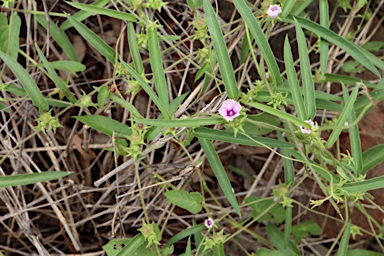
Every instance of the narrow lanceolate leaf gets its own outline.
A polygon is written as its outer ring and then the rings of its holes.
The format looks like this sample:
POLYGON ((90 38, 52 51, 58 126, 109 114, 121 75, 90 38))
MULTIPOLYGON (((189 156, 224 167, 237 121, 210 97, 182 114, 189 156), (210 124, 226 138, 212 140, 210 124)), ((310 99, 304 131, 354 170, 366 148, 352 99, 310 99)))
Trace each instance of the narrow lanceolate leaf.
POLYGON ((333 146, 340 134, 342 130, 342 129, 345 125, 345 123, 351 112, 352 110, 353 112, 354 103, 357 97, 359 88, 360 87, 356 86, 349 97, 342 112, 341 113, 335 127, 332 132, 326 144, 328 148, 333 146))
POLYGON ((288 35, 285 40, 284 49, 284 61, 286 69, 287 76, 288 78, 288 82, 292 97, 294 105, 296 109, 299 118, 303 120, 307 120, 306 109, 305 111, 303 100, 301 89, 299 85, 299 80, 298 80, 296 71, 294 67, 293 56, 292 58, 292 53, 288 37, 288 35))
POLYGON ((202 230, 206 229, 205 225, 203 224, 198 224, 200 225, 195 225, 186 229, 185 229, 178 233, 166 242, 164 248, 168 247, 173 244, 182 239, 191 235, 201 233, 202 230))
POLYGON ((348 222, 341 240, 339 246, 337 256, 346 256, 348 253, 348 247, 350 235, 351 222, 348 222))
POLYGON ((223 123, 223 119, 221 118, 212 117, 208 117, 206 118, 199 118, 177 119, 173 120, 159 119, 135 119, 133 120, 139 123, 155 126, 158 126, 170 128, 175 127, 197 127, 201 126, 218 124, 223 123))
POLYGON ((233 2, 237 10, 238 10, 255 40, 256 40, 257 46, 260 50, 261 54, 265 60, 268 66, 268 72, 272 77, 277 86, 283 84, 280 71, 275 58, 269 44, 268 40, 265 35, 258 22, 250 9, 247 5, 244 0, 234 0, 233 2))
POLYGON ((208 0, 204 0, 203 5, 207 24, 212 41, 217 58, 219 65, 220 73, 222 77, 225 88, 229 98, 232 99, 237 100, 239 96, 239 89, 238 89, 232 65, 224 39, 216 16, 211 4, 208 0))
MULTIPOLYGON (((49 27, 50 35, 54 40, 62 49, 67 56, 73 61, 78 61, 78 58, 72 44, 67 35, 64 31, 57 26, 54 22, 50 21, 49 22, 49 27)), ((48 28, 47 22, 44 15, 35 15, 36 20, 46 29, 48 28)))
POLYGON ((300 61, 300 66, 302 78, 303 90, 304 101, 304 105, 306 109, 306 115, 307 115, 306 119, 313 119, 316 113, 314 80, 313 81, 309 58, 307 45, 305 36, 303 32, 299 23, 295 20, 296 31, 296 35, 298 44, 299 55, 300 61))
POLYGON ((128 25, 127 33, 129 49, 135 66, 135 68, 138 74, 142 74, 144 70, 143 65, 143 64, 138 46, 136 36, 135 30, 132 22, 129 22, 128 25))
POLYGON ((155 23, 153 23, 147 27, 148 41, 148 45, 150 62, 154 78, 155 85, 157 92, 158 96, 164 107, 169 108, 168 86, 165 78, 165 74, 163 66, 162 56, 160 50, 159 40, 155 23))
MULTIPOLYGON (((384 62, 379 58, 370 53, 357 45, 338 35, 332 31, 322 26, 307 19, 302 18, 295 16, 296 19, 301 26, 302 27, 314 33, 332 43, 336 45, 345 51, 349 54, 356 60, 373 73, 379 77, 380 77, 380 74, 374 65, 378 66, 380 69, 384 70, 384 62)), ((293 16, 289 15, 284 19, 285 22, 294 23, 293 16)))
POLYGON ((140 74, 139 74, 131 67, 128 64, 121 60, 122 64, 135 79, 156 105, 164 116, 166 118, 170 120, 171 116, 168 104, 164 104, 140 74))
MULTIPOLYGON (((93 15, 93 13, 85 11, 80 11, 71 16, 80 22, 85 19, 92 15, 93 15)), ((103 7, 109 2, 111 1, 109 0, 97 0, 91 4, 90 5, 94 6, 103 7)), ((72 25, 69 21, 70 20, 66 20, 60 27, 63 31, 73 26, 72 25)))
POLYGON ((132 238, 130 242, 126 245, 125 246, 116 256, 134 255, 134 252, 144 243, 145 239, 143 235, 141 234, 137 234, 136 236, 132 238))
POLYGON ((76 103, 76 99, 72 93, 67 87, 64 81, 59 77, 54 69, 45 57, 44 55, 39 48, 37 44, 35 44, 35 47, 41 60, 42 61, 44 66, 48 72, 52 80, 55 84, 65 95, 69 100, 72 104, 76 103))
POLYGON ((120 122, 110 118, 104 116, 94 115, 88 115, 86 116, 74 116, 74 118, 78 119, 78 120, 92 128, 98 131, 106 134, 111 137, 112 137, 113 133, 117 133, 115 134, 120 135, 128 136, 132 134, 132 132, 131 128, 124 124, 120 122))
POLYGON ((377 189, 382 188, 384 188, 384 176, 380 176, 374 178, 362 181, 351 183, 346 184, 342 186, 342 189, 348 193, 356 193, 368 191, 377 189))
POLYGON ((75 28, 84 39, 90 44, 105 57, 112 63, 115 63, 115 60, 116 54, 113 48, 112 48, 107 44, 97 35, 83 24, 72 17, 68 15, 68 19, 75 28))
POLYGON ((105 15, 114 18, 122 20, 135 22, 136 18, 132 15, 127 13, 109 9, 87 4, 83 4, 79 3, 71 2, 66 1, 66 3, 78 9, 83 10, 87 12, 90 12, 92 15, 97 14, 105 15))
POLYGON ((283 7, 282 5, 282 12, 280 16, 283 19, 289 14, 296 2, 296 0, 287 0, 284 3, 283 7))
POLYGON ((70 172, 48 171, 46 172, 39 173, 25 174, 20 174, 4 176, 0 176, 0 188, 32 184, 39 182, 41 182, 58 179, 67 176, 71 174, 71 172, 70 172))
MULTIPOLYGON (((328 50, 329 45, 328 41, 322 38, 320 38, 320 67, 322 76, 324 76, 328 62, 328 56, 329 48, 328 50)), ((329 28, 329 13, 328 0, 320 0, 319 2, 320 16, 320 25, 326 28, 329 28)))
POLYGON ((41 111, 47 111, 49 107, 49 106, 39 89, 35 82, 21 65, 14 60, 13 58, 6 54, 2 52, 0 52, 0 57, 4 62, 12 71, 19 80, 25 90, 31 99, 34 105, 38 107, 41 111))
POLYGON ((215 149, 209 139, 199 138, 199 141, 205 153, 213 171, 223 192, 227 199, 239 216, 241 216, 241 214, 239 206, 235 196, 234 191, 228 178, 226 174, 226 172, 223 166, 215 149))
POLYGON ((17 60, 18 53, 19 47, 19 37, 21 24, 21 20, 17 13, 12 13, 10 18, 10 22, 9 27, 10 28, 9 33, 9 42, 8 49, 7 53, 14 59, 17 60))
POLYGON ((363 160, 363 169, 362 174, 364 174, 371 169, 381 163, 384 162, 384 153, 383 155, 384 149, 384 144, 380 144, 363 152, 362 156, 363 160))

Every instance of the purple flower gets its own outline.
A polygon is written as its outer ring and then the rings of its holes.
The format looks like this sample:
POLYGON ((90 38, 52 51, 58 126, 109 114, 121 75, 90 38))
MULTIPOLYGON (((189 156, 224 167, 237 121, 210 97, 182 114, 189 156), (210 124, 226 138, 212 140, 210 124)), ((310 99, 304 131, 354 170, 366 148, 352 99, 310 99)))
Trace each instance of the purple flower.
POLYGON ((270 7, 268 9, 267 13, 270 18, 275 19, 282 11, 280 5, 270 5, 270 7))
POLYGON ((213 227, 214 223, 213 219, 209 218, 205 220, 204 223, 205 225, 208 229, 213 227))
POLYGON ((228 122, 233 120, 234 118, 239 116, 241 108, 242 108, 240 104, 234 100, 229 99, 229 100, 224 101, 222 105, 218 111, 219 111, 220 115, 224 117, 228 122))
MULTIPOLYGON (((300 126, 300 129, 303 134, 309 134, 313 131, 310 129, 308 129, 302 126, 300 126)), ((314 125, 314 122, 310 119, 305 121, 305 122, 311 126, 313 129, 314 125)))

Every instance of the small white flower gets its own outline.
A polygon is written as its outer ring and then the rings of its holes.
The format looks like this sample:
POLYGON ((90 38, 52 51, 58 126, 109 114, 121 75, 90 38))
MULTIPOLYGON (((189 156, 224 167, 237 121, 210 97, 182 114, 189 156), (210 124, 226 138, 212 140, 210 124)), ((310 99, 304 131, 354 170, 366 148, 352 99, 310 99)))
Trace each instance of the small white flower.
POLYGON ((209 218, 205 220, 204 223, 207 228, 212 228, 214 224, 214 222, 212 218, 209 218))
POLYGON ((270 18, 275 19, 282 11, 280 5, 276 4, 278 5, 270 5, 270 7, 268 9, 267 13, 270 18))
MULTIPOLYGON (((300 129, 303 134, 310 134, 312 131, 312 129, 308 129, 302 126, 300 126, 300 129)), ((313 129, 314 125, 314 122, 310 119, 305 121, 305 122, 311 126, 313 129)))

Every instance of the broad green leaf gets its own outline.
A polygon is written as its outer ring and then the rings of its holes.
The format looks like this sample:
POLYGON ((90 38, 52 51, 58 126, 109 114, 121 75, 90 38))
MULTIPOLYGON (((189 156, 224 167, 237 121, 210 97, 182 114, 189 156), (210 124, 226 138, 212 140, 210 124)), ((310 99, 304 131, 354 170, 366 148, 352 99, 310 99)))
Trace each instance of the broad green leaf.
POLYGON ((136 37, 136 33, 132 22, 129 22, 128 25, 127 34, 128 42, 130 53, 132 57, 135 67, 136 70, 138 74, 143 74, 144 71, 142 59, 140 53, 137 42, 136 37))
POLYGON ((360 63, 357 61, 346 61, 342 66, 342 70, 347 73, 351 73, 353 74, 362 72, 366 70, 364 67, 360 66, 360 63))
MULTIPOLYGON (((274 126, 279 126, 280 122, 280 121, 277 117, 269 115, 270 114, 264 113, 259 113, 261 114, 252 115, 248 115, 246 120, 242 127, 245 133, 252 136, 256 136, 265 135, 273 131, 274 131, 274 126)), ((230 128, 229 126, 228 129, 230 128)))
POLYGON ((373 190, 381 188, 384 188, 384 176, 381 176, 362 181, 355 182, 351 183, 344 184, 342 187, 342 189, 348 193, 352 194, 353 193, 365 192, 366 191, 373 190))
POLYGON ((206 21, 212 41, 219 65, 220 73, 222 77, 225 88, 229 98, 232 99, 237 100, 239 96, 239 91, 235 77, 234 72, 223 35, 215 13, 210 2, 208 0, 204 0, 203 3, 206 21))
POLYGON ((369 51, 378 51, 382 49, 383 47, 384 49, 384 41, 370 41, 368 42, 367 42, 363 45, 361 46, 365 49, 369 51))
MULTIPOLYGON (((67 56, 73 61, 78 61, 78 58, 73 46, 66 33, 61 29, 53 22, 49 20, 49 27, 50 35, 54 40, 62 49, 67 56)), ((46 29, 47 29, 47 22, 44 15, 35 15, 36 20, 46 29)))
POLYGON ((196 192, 189 192, 182 190, 172 190, 165 192, 165 195, 169 201, 173 204, 177 205, 177 206, 186 210, 187 210, 193 214, 196 214, 201 211, 202 207, 202 203, 204 199, 202 195, 200 193, 196 192))
MULTIPOLYGON (((341 37, 331 30, 324 27, 307 19, 302 18, 295 16, 296 20, 300 23, 301 27, 302 27, 314 33, 332 43, 338 46, 352 56, 356 60, 358 61, 369 70, 380 78, 380 74, 374 65, 379 67, 384 71, 384 62, 377 57, 362 48, 342 37, 341 37)), ((294 23, 293 16, 288 15, 284 20, 285 22, 294 23)))
POLYGON ((97 35, 83 24, 72 17, 68 15, 68 19, 74 27, 85 40, 90 44, 105 57, 112 63, 115 63, 116 54, 113 48, 106 44, 104 40, 103 40, 97 35))
POLYGON ((351 221, 350 223, 349 221, 344 231, 344 233, 340 242, 338 250, 337 256, 346 256, 347 254, 348 247, 350 236, 351 221))
POLYGON ((223 166, 215 149, 210 141, 206 139, 199 137, 199 141, 209 162, 211 167, 224 194, 226 198, 241 218, 241 214, 239 206, 234 193, 233 187, 232 187, 225 170, 223 166))
POLYGON ((116 238, 118 239, 113 239, 109 241, 106 245, 102 246, 103 250, 105 251, 108 256, 115 256, 132 240, 128 238, 116 238))
POLYGON ((292 227, 292 234, 294 235, 296 243, 299 243, 304 236, 305 238, 308 234, 317 235, 315 236, 321 235, 322 231, 321 227, 315 222, 312 220, 305 220, 300 223, 292 227))
POLYGON ((286 256, 289 256, 300 255, 300 253, 296 245, 294 244, 290 241, 288 245, 284 245, 284 235, 277 227, 272 224, 268 224, 266 228, 267 236, 268 234, 269 239, 276 248, 282 253, 286 256))
POLYGON ((72 93, 68 88, 63 80, 58 76, 56 72, 52 66, 45 57, 43 53, 41 51, 37 44, 35 44, 35 47, 42 62, 44 62, 41 64, 45 67, 49 74, 52 80, 55 84, 65 95, 70 101, 72 104, 76 103, 76 99, 72 93))
POLYGON ((306 116, 305 120, 309 119, 313 119, 316 113, 314 80, 313 82, 312 74, 309 57, 308 49, 305 36, 303 32, 299 23, 294 18, 294 22, 296 27, 296 35, 298 46, 299 55, 303 89, 304 103, 305 108, 306 112, 306 116))
POLYGON ((273 221, 278 223, 282 223, 284 221, 285 217, 285 210, 283 206, 276 202, 271 199, 264 199, 260 197, 252 196, 245 198, 245 203, 250 207, 252 208, 252 212, 251 215, 253 218, 257 218, 257 221, 260 222, 269 221, 273 221), (264 213, 268 208, 268 212, 264 213))
POLYGON ((42 182, 59 179, 69 175, 72 173, 70 172, 48 171, 39 173, 17 174, 13 175, 0 176, 0 188, 4 188, 13 186, 17 186, 33 184, 38 182, 42 182))
POLYGON ((165 108, 169 109, 169 98, 168 93, 169 95, 168 86, 165 77, 165 72, 164 72, 162 56, 160 50, 160 46, 156 26, 154 22, 149 26, 147 26, 148 46, 150 63, 154 79, 155 86, 159 99, 162 103, 165 108))
POLYGON ((19 80, 25 90, 31 99, 34 105, 38 107, 40 110, 40 112, 48 110, 49 106, 44 97, 40 91, 34 80, 33 80, 24 68, 11 57, 8 55, 2 52, 0 52, 0 57, 4 62, 10 68, 14 74, 19 80))
MULTIPOLYGON (((85 19, 94 14, 86 11, 80 11, 71 16, 80 22, 85 19)), ((90 4, 90 5, 100 7, 104 7, 108 2, 109 4, 110 0, 96 0, 96 1, 90 4)), ((60 29, 64 31, 65 30, 71 27, 72 27, 72 25, 69 20, 66 20, 60 27, 60 29)))
POLYGON ((196 137, 215 140, 220 141, 236 144, 252 146, 258 147, 281 148, 286 147, 284 148, 294 147, 294 145, 289 143, 280 141, 273 139, 264 137, 252 136, 247 137, 239 132, 235 138, 233 132, 218 130, 210 128, 200 127, 193 130, 196 137))
POLYGON ((106 134, 111 137, 112 137, 113 133, 115 132, 115 133, 123 135, 128 136, 132 134, 132 132, 131 128, 126 125, 121 123, 121 122, 115 120, 104 116, 94 115, 89 115, 85 116, 72 116, 77 119, 83 123, 96 130, 106 134))
POLYGON ((268 40, 265 35, 254 15, 244 0, 234 0, 233 2, 236 8, 244 20, 254 39, 256 40, 257 46, 260 50, 261 54, 265 60, 268 66, 268 71, 277 86, 284 84, 283 83, 280 71, 275 58, 269 44, 268 40))
POLYGON ((363 152, 362 156, 363 160, 363 165, 362 174, 364 174, 366 173, 374 167, 383 162, 384 162, 384 144, 380 144, 363 152))
POLYGON ((292 95, 293 103, 295 107, 299 118, 303 120, 307 120, 306 108, 305 110, 304 105, 302 94, 293 61, 292 53, 289 41, 288 36, 286 36, 284 46, 284 61, 287 75, 288 79, 288 82, 291 95, 292 95))
POLYGON ((349 97, 347 103, 346 101, 345 106, 339 117, 334 129, 333 129, 331 134, 327 141, 326 145, 328 148, 332 147, 338 138, 346 122, 348 117, 353 110, 353 106, 357 96, 359 88, 360 87, 356 86, 349 97))
POLYGON ((117 19, 128 21, 135 22, 136 20, 135 16, 132 15, 127 13, 100 7, 94 5, 71 2, 66 1, 66 3, 78 9, 91 13, 92 15, 99 14, 104 15, 117 19))
POLYGON ((213 255, 216 256, 225 256, 224 247, 223 243, 220 243, 216 244, 212 247, 213 255))
MULTIPOLYGON (((49 62, 51 67, 56 70, 61 70, 69 72, 74 74, 75 73, 84 71, 86 68, 86 66, 80 62, 68 60, 60 60, 56 61, 53 61, 49 62)), ((38 66, 42 66, 40 63, 38 66)))
POLYGON ((205 225, 202 223, 203 224, 193 225, 193 226, 183 230, 177 234, 167 241, 164 247, 167 247, 189 236, 194 234, 201 233, 202 230, 206 229, 205 225))
POLYGON ((218 117, 208 117, 206 118, 193 118, 177 119, 173 120, 161 119, 135 119, 133 120, 139 123, 155 126, 158 126, 170 128, 175 127, 195 127, 209 125, 219 124, 223 122, 223 119, 218 117))
MULTIPOLYGON (((141 234, 137 234, 137 235, 133 237, 130 241, 116 256, 118 256, 137 255, 134 254, 137 249, 144 243, 145 239, 143 235, 141 234)), ((139 256, 138 253, 137 256, 139 256)))

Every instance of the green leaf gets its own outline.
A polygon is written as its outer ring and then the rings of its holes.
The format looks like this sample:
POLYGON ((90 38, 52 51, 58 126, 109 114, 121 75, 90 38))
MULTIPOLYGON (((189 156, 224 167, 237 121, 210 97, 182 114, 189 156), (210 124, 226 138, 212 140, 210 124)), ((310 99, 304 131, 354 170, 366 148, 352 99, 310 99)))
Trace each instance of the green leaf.
MULTIPOLYGON (((329 45, 329 41, 322 39, 324 38, 320 38, 320 67, 322 76, 324 76, 328 62, 329 45)), ((320 16, 320 25, 326 28, 329 28, 329 11, 328 0, 320 0, 319 2, 320 16)))
POLYGON ((144 236, 141 234, 137 234, 137 235, 133 237, 130 241, 116 256, 122 256, 131 255, 139 256, 139 254, 134 255, 136 254, 133 253, 144 243, 144 236))
POLYGON ((290 92, 292 96, 293 102, 299 118, 303 120, 307 120, 306 108, 305 110, 304 105, 304 104, 301 90, 294 65, 291 48, 290 45, 289 41, 288 36, 286 36, 284 46, 284 59, 290 92))
POLYGON ((315 222, 312 220, 305 220, 300 223, 292 227, 292 234, 294 235, 296 243, 299 243, 304 236, 305 238, 308 234, 317 235, 321 235, 322 231, 321 227, 315 222))
MULTIPOLYGON (((292 157, 290 153, 285 149, 287 148, 281 148, 281 154, 286 157, 283 158, 284 169, 284 173, 285 183, 289 186, 294 184, 295 172, 292 159, 290 160, 292 157)), ((286 142, 280 131, 277 131, 278 139, 280 141, 285 143, 286 142)))
MULTIPOLYGON (((246 120, 242 127, 245 133, 252 136, 258 136, 265 135, 275 130, 272 126, 279 126, 280 122, 280 121, 277 117, 269 115, 270 114, 264 113, 259 113, 261 114, 249 115, 248 115, 246 120), (250 121, 254 121, 255 122, 250 122, 250 121)), ((228 129, 230 128, 229 126, 228 129)))
POLYGON ((150 63, 152 70, 154 79, 155 87, 157 91, 158 97, 164 107, 165 108, 169 109, 169 99, 168 95, 169 93, 164 71, 163 64, 162 56, 160 50, 160 46, 156 27, 154 23, 147 27, 148 45, 150 63))
POLYGON ((302 79, 303 88, 304 104, 306 111, 306 116, 305 120, 309 119, 313 119, 316 113, 314 80, 313 82, 308 50, 305 36, 302 30, 300 25, 294 17, 294 21, 296 28, 296 36, 298 44, 299 57, 300 61, 300 67, 302 79))
POLYGON ((269 249, 261 247, 262 248, 260 248, 256 251, 256 255, 259 256, 285 256, 284 254, 278 251, 273 251, 269 249))
MULTIPOLYGON (((49 27, 50 35, 54 40, 62 49, 67 56, 73 61, 78 61, 78 58, 76 52, 75 52, 72 44, 65 32, 57 26, 54 22, 50 21, 49 22, 49 27)), ((35 15, 35 18, 39 23, 41 25, 46 29, 48 28, 46 19, 45 21, 45 16, 41 15, 35 15)))
MULTIPOLYGON (((85 19, 93 15, 93 13, 85 11, 80 11, 71 16, 80 22, 85 19)), ((91 4, 89 5, 100 7, 104 7, 108 2, 109 4, 110 0, 97 0, 91 4)), ((64 31, 65 30, 73 26, 72 25, 69 21, 70 20, 66 20, 60 27, 60 29, 64 31)))
POLYGON ((218 117, 196 118, 191 117, 193 118, 177 119, 173 120, 161 119, 134 119, 134 121, 144 124, 155 126, 165 127, 169 128, 176 127, 195 127, 209 125, 219 124, 223 122, 223 119, 218 117))
POLYGON ((252 146, 258 147, 281 148, 286 147, 284 148, 294 147, 294 145, 286 142, 284 142, 269 138, 256 136, 250 136, 250 138, 240 133, 235 137, 233 132, 218 130, 210 128, 200 127, 194 130, 195 136, 201 138, 209 139, 226 142, 236 144, 252 146))
POLYGON ((353 74, 362 72, 366 70, 364 67, 360 66, 360 63, 357 61, 346 61, 342 66, 342 70, 347 73, 353 73, 353 74))
POLYGON ((202 207, 202 203, 204 199, 202 195, 200 193, 196 192, 189 192, 182 190, 171 190, 166 192, 165 191, 165 195, 169 201, 173 204, 177 205, 179 207, 187 210, 193 214, 196 214, 201 211, 202 207))
POLYGON ((362 156, 363 162, 362 174, 364 174, 366 173, 374 167, 378 165, 384 161, 384 153, 383 155, 384 149, 384 144, 380 144, 363 152, 362 156))
POLYGON ((222 77, 225 88, 229 98, 232 99, 237 100, 239 96, 239 91, 235 77, 234 72, 232 65, 220 26, 215 13, 210 2, 208 0, 204 0, 203 5, 207 24, 217 58, 219 65, 220 73, 222 77))
POLYGON ((375 51, 373 52, 380 51, 383 47, 384 49, 384 41, 369 41, 367 42, 363 45, 362 46, 365 50, 370 51, 375 51))
POLYGON ((103 250, 105 251, 108 256, 115 256, 124 248, 126 244, 128 244, 131 239, 129 238, 116 238, 118 239, 113 239, 109 241, 106 245, 102 246, 103 250))
POLYGON ((259 222, 270 221, 268 220, 273 221, 278 223, 282 223, 284 221, 285 217, 285 210, 283 206, 276 202, 270 199, 264 199, 260 197, 252 196, 250 196, 245 199, 246 204, 252 208, 252 212, 251 215, 253 218, 257 218, 258 223, 259 222), (265 211, 268 209, 266 213, 265 211))
POLYGON ((359 88, 360 87, 356 86, 349 97, 347 103, 346 101, 345 106, 339 117, 334 129, 333 129, 331 134, 326 144, 328 148, 332 147, 338 138, 346 122, 348 117, 353 110, 353 106, 355 101, 356 100, 359 88))
POLYGON ((296 2, 296 0, 285 0, 284 5, 282 7, 282 12, 280 16, 283 19, 289 14, 296 2))
MULTIPOLYGON (((384 62, 377 57, 362 48, 342 37, 337 34, 331 30, 328 29, 307 19, 302 18, 295 16, 296 20, 300 23, 301 27, 302 27, 314 33, 332 43, 338 46, 352 56, 356 60, 358 61, 369 70, 380 78, 380 74, 374 65, 376 65, 384 71, 384 62)), ((294 23, 293 16, 288 15, 284 20, 285 22, 294 23)))
POLYGON ((18 60, 17 59, 19 48, 19 37, 21 25, 21 20, 17 13, 12 13, 10 18, 10 22, 9 27, 10 27, 9 34, 9 43, 7 52, 14 60, 18 60))
POLYGON ((355 249, 351 250, 348 250, 347 255, 348 256, 363 256, 361 255, 368 256, 382 256, 382 253, 380 253, 373 251, 361 249, 355 249))
POLYGON ((4 62, 12 71, 19 80, 25 90, 31 99, 34 105, 38 107, 41 113, 41 111, 47 111, 49 107, 49 106, 44 97, 40 91, 34 80, 31 78, 24 68, 11 57, 8 55, 2 52, 0 52, 0 57, 4 62))
POLYGON ((113 48, 111 47, 107 44, 97 35, 83 24, 72 17, 68 15, 68 19, 70 22, 83 38, 90 44, 105 57, 112 63, 115 63, 116 54, 113 48))
POLYGON ((268 71, 273 79, 276 85, 282 85, 283 83, 280 71, 275 58, 269 44, 268 40, 265 35, 254 15, 250 9, 247 5, 244 0, 234 0, 233 2, 239 12, 244 20, 254 39, 256 40, 257 46, 260 50, 261 54, 265 60, 268 66, 268 71))
POLYGON ((1 11, 0 16, 0 51, 6 53, 8 49, 9 35, 9 30, 8 21, 5 13, 1 11))
POLYGON ((239 216, 241 216, 241 214, 239 206, 235 196, 234 191, 228 178, 226 174, 226 172, 222 165, 218 155, 210 141, 206 139, 199 137, 199 141, 209 162, 214 173, 223 192, 226 198, 230 203, 239 216))
POLYGON ((340 242, 338 250, 337 256, 346 256, 347 254, 348 247, 350 235, 351 222, 348 222, 348 223, 344 231, 344 233, 340 242))
POLYGON ((38 182, 42 182, 59 179, 69 175, 72 173, 70 172, 48 171, 39 173, 17 174, 13 175, 0 176, 0 188, 4 188, 13 186, 17 186, 33 184, 38 182))
POLYGON ((41 51, 37 44, 35 44, 35 47, 41 60, 43 63, 42 64, 46 69, 55 85, 61 90, 70 101, 72 104, 76 103, 76 99, 72 93, 67 87, 64 81, 58 76, 56 72, 52 66, 45 57, 43 53, 41 51))
POLYGON ((213 255, 216 256, 225 256, 224 248, 223 243, 220 243, 216 244, 212 247, 213 255))
MULTIPOLYGON (((69 72, 74 74, 75 73, 84 71, 86 68, 87 67, 83 64, 77 61, 65 60, 57 60, 59 61, 54 61, 50 62, 50 66, 54 69, 57 70, 61 70, 69 72)), ((41 64, 38 64, 38 66, 41 66, 41 64)))
POLYGON ((189 235, 188 239, 187 244, 185 251, 184 256, 192 256, 191 245, 191 238, 189 235))
POLYGON ((106 134, 111 137, 112 137, 113 133, 115 132, 115 133, 123 135, 128 136, 132 134, 132 132, 131 128, 126 125, 121 123, 121 122, 115 120, 104 116, 94 115, 89 115, 85 116, 72 116, 75 118, 92 128, 98 131, 106 134))
POLYGON ((133 61, 135 66, 135 68, 138 74, 143 74, 144 72, 143 64, 142 60, 138 46, 137 42, 136 37, 135 29, 134 28, 133 23, 129 22, 128 25, 127 34, 128 42, 130 53, 132 56, 133 61))
POLYGON ((194 8, 196 8, 200 9, 202 5, 202 0, 187 0, 187 3, 189 7, 192 11, 196 9, 194 8))
POLYGON ((104 84, 98 89, 97 100, 98 107, 100 108, 104 107, 105 104, 108 97, 110 93, 108 86, 104 84))
POLYGON ((132 15, 125 12, 122 12, 105 8, 96 6, 94 5, 84 4, 66 1, 66 3, 78 9, 83 10, 87 12, 89 12, 93 15, 98 14, 104 15, 117 19, 128 21, 135 22, 136 20, 135 16, 132 15))
POLYGON ((130 111, 133 116, 134 117, 138 118, 142 117, 136 108, 130 103, 114 94, 109 93, 111 94, 109 94, 110 99, 119 104, 130 111))
POLYGON ((189 236, 195 234, 201 233, 202 230, 206 229, 205 225, 203 223, 198 225, 193 225, 193 226, 183 230, 177 234, 167 241, 164 247, 167 247, 189 236))
POLYGON ((272 224, 268 224, 266 228, 266 231, 268 236, 270 240, 277 249, 282 253, 287 256, 300 255, 299 248, 298 250, 297 246, 290 241, 288 245, 284 245, 284 235, 277 227, 272 224))
POLYGON ((343 190, 350 194, 355 193, 363 192, 377 189, 382 188, 384 188, 384 176, 381 176, 362 181, 355 182, 351 183, 344 184, 342 187, 343 190))

